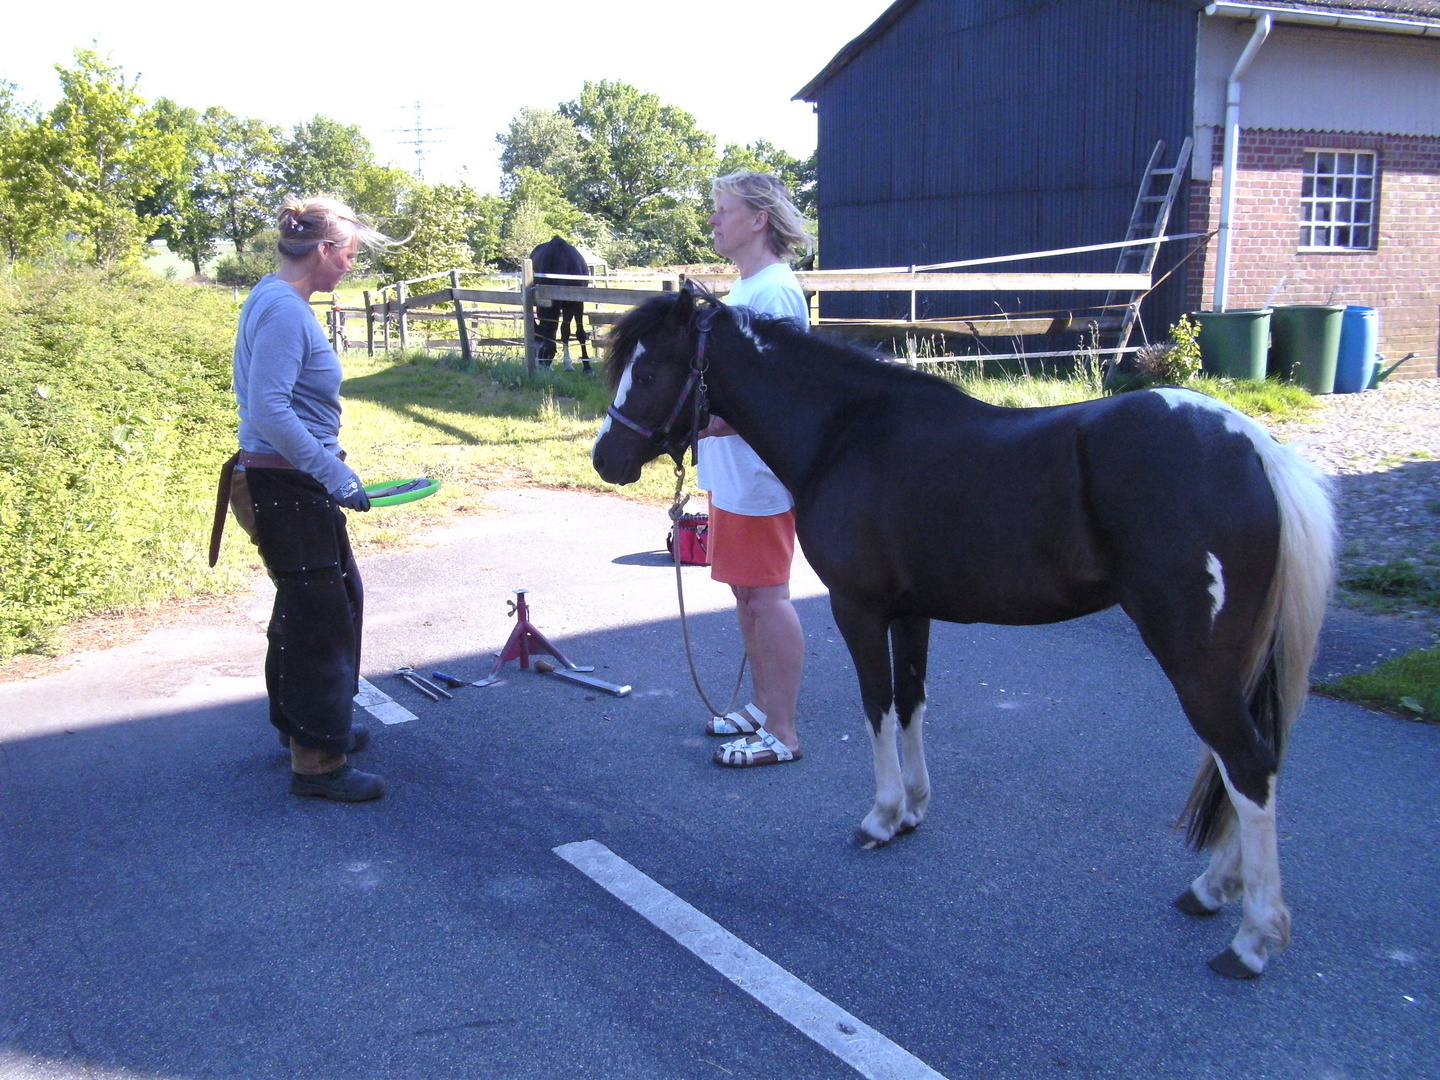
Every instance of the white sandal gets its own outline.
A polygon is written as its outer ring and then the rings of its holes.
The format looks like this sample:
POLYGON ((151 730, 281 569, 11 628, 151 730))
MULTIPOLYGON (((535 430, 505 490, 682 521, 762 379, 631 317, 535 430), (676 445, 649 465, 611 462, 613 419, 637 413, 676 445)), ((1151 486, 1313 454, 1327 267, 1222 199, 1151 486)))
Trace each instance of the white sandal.
POLYGON ((803 756, 800 750, 792 750, 771 733, 762 728, 754 733, 759 739, 742 738, 723 745, 715 751, 713 759, 716 764, 728 767, 743 768, 797 761, 803 756))
POLYGON ((713 717, 708 721, 706 729, 707 734, 721 736, 750 735, 762 730, 767 717, 753 702, 745 705, 742 709, 731 712, 722 717, 713 717))

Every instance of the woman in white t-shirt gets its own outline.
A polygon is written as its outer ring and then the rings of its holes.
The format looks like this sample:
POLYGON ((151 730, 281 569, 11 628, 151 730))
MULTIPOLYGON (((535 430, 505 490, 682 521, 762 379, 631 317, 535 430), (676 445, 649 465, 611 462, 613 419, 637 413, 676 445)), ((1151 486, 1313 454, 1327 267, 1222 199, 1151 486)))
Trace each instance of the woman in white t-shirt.
MULTIPOLYGON (((709 547, 713 577, 730 585, 737 601, 737 616, 752 671, 755 700, 737 711, 710 720, 706 730, 713 735, 741 736, 715 752, 714 761, 722 766, 745 767, 789 762, 801 758, 795 719, 805 648, 802 626, 790 598, 789 580, 795 542, 793 501, 787 489, 725 421, 717 417, 699 434, 699 483, 710 492, 709 547)), ((739 172, 717 179, 711 187, 715 210, 710 219, 715 251, 735 264, 741 276, 726 297, 726 303, 793 320, 808 328, 808 303, 787 261, 790 251, 802 252, 809 240, 803 221, 780 180, 763 173, 739 172)))

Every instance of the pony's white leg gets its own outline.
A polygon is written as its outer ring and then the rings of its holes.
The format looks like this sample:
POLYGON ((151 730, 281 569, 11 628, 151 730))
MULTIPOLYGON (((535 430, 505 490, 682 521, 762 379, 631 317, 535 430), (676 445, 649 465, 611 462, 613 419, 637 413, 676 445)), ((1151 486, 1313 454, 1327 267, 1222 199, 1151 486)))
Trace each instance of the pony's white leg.
POLYGON ((1220 973, 1239 978, 1253 978, 1262 972, 1271 951, 1283 948, 1289 941, 1291 916, 1281 896, 1275 809, 1276 776, 1269 778, 1269 790, 1263 807, 1238 792, 1217 755, 1221 776, 1236 814, 1243 889, 1243 915, 1241 924, 1229 948, 1212 959, 1211 966, 1220 973))
POLYGON ((923 745, 923 726, 925 706, 923 701, 916 707, 908 725, 902 728, 902 776, 906 799, 906 808, 900 823, 900 831, 909 831, 919 826, 924 819, 930 796, 930 787, 923 745))
POLYGON ((573 366, 570 348, 570 343, 567 335, 563 340, 563 350, 564 370, 569 371, 574 371, 573 366))
POLYGON ((1232 820, 1214 845, 1210 862, 1206 870, 1192 882, 1189 891, 1176 900, 1176 905, 1189 914, 1197 916, 1214 915, 1228 902, 1242 895, 1243 885, 1241 870, 1242 865, 1238 824, 1232 820))
POLYGON ((898 832, 905 810, 905 790, 902 780, 897 739, 898 720, 894 704, 882 716, 879 731, 867 723, 871 733, 876 783, 876 795, 874 805, 861 824, 857 839, 862 847, 871 848, 887 843, 898 832))

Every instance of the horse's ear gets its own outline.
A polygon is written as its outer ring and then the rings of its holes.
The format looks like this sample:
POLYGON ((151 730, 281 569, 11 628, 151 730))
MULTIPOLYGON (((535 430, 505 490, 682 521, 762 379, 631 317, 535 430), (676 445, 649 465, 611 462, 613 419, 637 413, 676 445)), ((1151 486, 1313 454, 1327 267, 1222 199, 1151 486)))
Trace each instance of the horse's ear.
POLYGON ((668 321, 683 327, 688 327, 692 317, 694 308, 694 298, 692 293, 687 287, 680 290, 668 316, 668 321))

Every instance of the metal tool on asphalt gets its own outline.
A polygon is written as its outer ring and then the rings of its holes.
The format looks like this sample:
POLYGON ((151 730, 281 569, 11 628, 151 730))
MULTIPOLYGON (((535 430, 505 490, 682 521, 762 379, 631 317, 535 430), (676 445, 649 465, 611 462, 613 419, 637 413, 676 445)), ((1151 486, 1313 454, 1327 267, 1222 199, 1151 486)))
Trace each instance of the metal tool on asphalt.
POLYGON ((632 690, 632 686, 613 684, 586 674, 559 667, 546 660, 537 658, 533 664, 537 673, 548 674, 589 687, 605 691, 619 697, 627 696, 632 690))
POLYGON ((507 601, 510 614, 517 618, 517 623, 503 649, 496 654, 496 661, 489 675, 472 683, 473 687, 488 686, 498 681, 501 669, 509 660, 518 659, 521 669, 529 669, 531 653, 549 653, 570 672, 590 672, 594 670, 594 666, 581 666, 572 662, 556 647, 548 641, 530 621, 529 610, 525 597, 527 589, 516 589, 516 601, 507 601))
POLYGON ((437 670, 432 672, 430 678, 452 689, 459 688, 470 685, 470 682, 437 670))
POLYGON ((453 699, 454 695, 426 679, 410 667, 403 667, 396 670, 394 674, 402 679, 420 692, 433 700, 448 699, 453 699))

